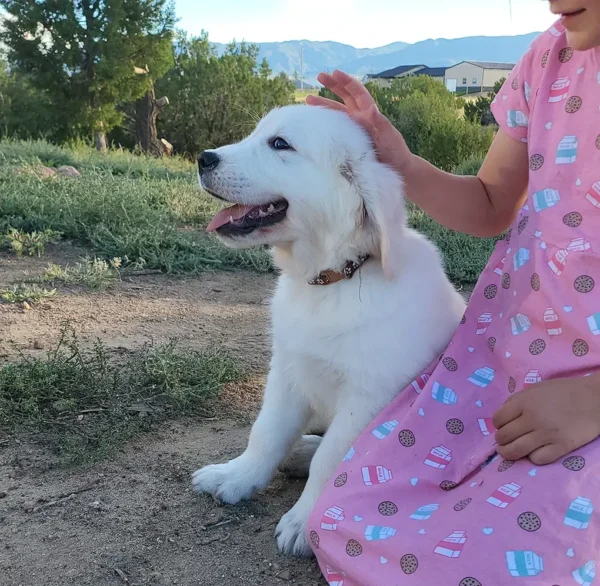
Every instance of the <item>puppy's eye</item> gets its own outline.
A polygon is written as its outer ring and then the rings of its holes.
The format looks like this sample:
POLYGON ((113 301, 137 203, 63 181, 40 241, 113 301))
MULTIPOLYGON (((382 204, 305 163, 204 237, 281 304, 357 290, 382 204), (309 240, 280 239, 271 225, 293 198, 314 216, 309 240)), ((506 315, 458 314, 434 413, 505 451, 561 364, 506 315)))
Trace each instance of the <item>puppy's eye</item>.
POLYGON ((275 137, 270 141, 271 147, 275 150, 293 150, 292 148, 283 138, 279 137, 275 137))

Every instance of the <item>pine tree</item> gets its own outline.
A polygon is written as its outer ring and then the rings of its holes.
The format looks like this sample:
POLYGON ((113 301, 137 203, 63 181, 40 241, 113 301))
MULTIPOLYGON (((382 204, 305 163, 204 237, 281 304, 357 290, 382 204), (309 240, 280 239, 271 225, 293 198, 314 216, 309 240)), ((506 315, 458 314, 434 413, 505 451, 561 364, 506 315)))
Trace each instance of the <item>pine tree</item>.
POLYGON ((7 47, 8 59, 12 67, 26 74, 31 83, 43 91, 50 101, 63 139, 77 134, 93 136, 98 150, 106 149, 106 134, 121 122, 122 115, 117 108, 119 104, 139 99, 150 89, 151 78, 139 74, 140 69, 150 70, 154 79, 164 74, 172 64, 173 54, 171 41, 175 22, 173 0, 0 0, 0 5, 6 12, 0 39, 7 47))

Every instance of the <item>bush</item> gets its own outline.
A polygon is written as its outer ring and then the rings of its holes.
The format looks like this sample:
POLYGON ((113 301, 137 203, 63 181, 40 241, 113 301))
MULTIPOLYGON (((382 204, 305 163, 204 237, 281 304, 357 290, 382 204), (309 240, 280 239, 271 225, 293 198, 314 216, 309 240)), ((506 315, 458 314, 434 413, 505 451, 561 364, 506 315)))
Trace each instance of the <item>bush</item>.
POLYGON ((460 117, 459 113, 461 105, 457 100, 439 81, 423 76, 399 79, 393 82, 390 88, 382 88, 368 83, 368 88, 383 114, 387 116, 404 137, 410 150, 443 170, 450 171, 471 157, 485 157, 494 136, 494 131, 460 117))

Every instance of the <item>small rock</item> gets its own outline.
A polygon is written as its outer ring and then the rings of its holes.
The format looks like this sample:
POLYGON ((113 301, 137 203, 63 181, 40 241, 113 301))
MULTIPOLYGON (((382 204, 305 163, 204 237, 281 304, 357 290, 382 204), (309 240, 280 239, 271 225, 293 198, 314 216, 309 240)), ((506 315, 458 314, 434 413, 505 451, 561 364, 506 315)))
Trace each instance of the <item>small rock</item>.
POLYGON ((0 491, 0 499, 6 498, 8 494, 6 491, 0 491))
POLYGON ((278 578, 285 581, 290 581, 291 579, 291 574, 289 569, 285 569, 287 570, 284 570, 278 574, 277 573, 277 578, 278 578))
POLYGON ((33 344, 34 349, 36 349, 40 350, 44 348, 44 345, 42 341, 36 339, 33 344))
POLYGON ((73 166, 64 165, 57 168, 56 173, 63 177, 76 178, 81 177, 81 173, 73 166))
POLYGON ((22 305, 24 310, 30 310, 32 309, 30 304, 26 301, 23 301, 22 305))

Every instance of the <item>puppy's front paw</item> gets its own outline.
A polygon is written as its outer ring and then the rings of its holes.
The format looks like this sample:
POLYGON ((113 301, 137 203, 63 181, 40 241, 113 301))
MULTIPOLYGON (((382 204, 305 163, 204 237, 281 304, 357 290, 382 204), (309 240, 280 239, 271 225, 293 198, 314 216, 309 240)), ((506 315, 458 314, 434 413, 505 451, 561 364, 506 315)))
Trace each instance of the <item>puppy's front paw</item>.
POLYGON ((299 557, 311 557, 313 554, 307 540, 305 532, 308 519, 310 514, 310 510, 306 511, 303 506, 297 503, 291 510, 282 517, 277 527, 276 532, 277 541, 280 551, 286 554, 299 557))
POLYGON ((208 493, 228 504, 236 504, 241 501, 250 499, 256 488, 263 488, 261 479, 256 477, 256 470, 251 470, 238 458, 226 463, 206 466, 196 471, 191 478, 194 491, 208 493))

